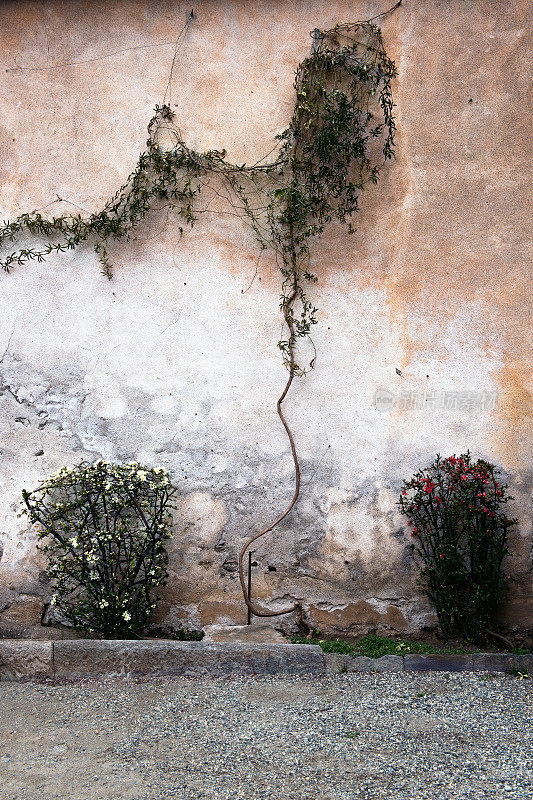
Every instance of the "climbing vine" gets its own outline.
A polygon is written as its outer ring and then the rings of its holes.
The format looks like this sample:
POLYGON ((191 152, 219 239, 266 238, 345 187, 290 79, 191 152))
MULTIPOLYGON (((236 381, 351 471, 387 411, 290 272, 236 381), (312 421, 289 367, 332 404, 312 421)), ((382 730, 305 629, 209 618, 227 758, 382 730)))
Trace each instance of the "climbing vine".
POLYGON ((297 343, 312 331, 317 311, 305 288, 317 280, 309 265, 310 245, 333 219, 353 230, 352 217, 358 211, 361 192, 368 183, 377 183, 383 164, 394 155, 395 128, 391 82, 396 73, 394 62, 386 55, 380 30, 371 20, 312 32, 313 46, 311 54, 299 65, 295 79, 296 102, 290 122, 266 157, 251 165, 229 163, 225 150, 193 151, 185 144, 169 104, 157 105, 148 126, 147 147, 140 155, 134 171, 101 211, 85 216, 68 214, 47 219, 37 211, 22 215, 0 227, 0 244, 13 242, 25 232, 46 237, 49 241, 42 249, 22 248, 11 251, 0 263, 5 270, 89 243, 95 249, 104 275, 111 279, 113 270, 108 248, 111 241, 129 238, 134 228, 154 209, 175 210, 186 224, 192 225, 201 213, 209 210, 210 198, 224 198, 229 210, 243 218, 255 233, 260 249, 273 252, 281 277, 280 306, 286 332, 278 345, 290 376, 276 407, 289 439, 295 467, 295 490, 290 505, 274 523, 247 541, 239 556, 239 570, 245 601, 254 613, 261 616, 292 612, 295 606, 277 613, 253 606, 243 579, 242 559, 250 544, 273 529, 291 510, 299 496, 300 470, 293 437, 281 407, 295 376, 303 375, 315 360, 304 366, 297 354, 297 343))

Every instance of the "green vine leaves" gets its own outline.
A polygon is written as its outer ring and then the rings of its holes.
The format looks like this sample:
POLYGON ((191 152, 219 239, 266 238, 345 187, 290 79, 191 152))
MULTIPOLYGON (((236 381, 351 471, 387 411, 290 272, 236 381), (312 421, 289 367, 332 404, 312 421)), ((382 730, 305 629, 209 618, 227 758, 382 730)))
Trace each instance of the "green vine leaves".
POLYGON ((89 216, 69 215, 45 218, 37 210, 0 226, 0 245, 13 243, 25 232, 49 239, 42 249, 24 248, 12 250, 0 263, 6 271, 32 260, 43 261, 49 254, 72 250, 87 242, 94 246, 104 275, 111 279, 113 270, 107 247, 115 240, 129 239, 132 231, 153 210, 164 208, 178 213, 184 222, 192 226, 200 214, 209 211, 212 201, 223 199, 229 213, 236 214, 253 230, 261 250, 273 253, 282 278, 280 305, 286 332, 279 345, 289 376, 276 408, 289 440, 295 471, 294 493, 287 507, 272 524, 247 539, 238 556, 239 577, 246 605, 254 615, 266 617, 295 612, 300 632, 309 632, 299 600, 285 609, 268 610, 253 603, 244 578, 243 559, 248 548, 282 522, 297 502, 300 490, 300 469, 294 438, 281 407, 295 377, 307 371, 297 360, 297 343, 308 336, 317 319, 317 310, 305 290, 317 280, 310 267, 310 245, 333 219, 352 229, 352 217, 359 209, 359 198, 367 183, 377 183, 382 166, 394 155, 395 126, 391 82, 396 73, 394 62, 386 55, 380 29, 371 20, 313 32, 313 52, 298 67, 295 79, 296 101, 290 122, 266 157, 251 165, 230 164, 223 149, 199 153, 188 148, 174 120, 174 114, 168 104, 157 106, 149 123, 146 149, 141 153, 135 169, 102 210, 89 216))
POLYGON ((0 225, 0 246, 12 243, 24 232, 49 239, 45 247, 13 249, 0 262, 5 271, 33 260, 42 262, 48 255, 74 249, 87 242, 95 248, 104 276, 113 277, 107 245, 114 240, 128 239, 132 231, 151 210, 165 208, 177 211, 185 223, 192 226, 200 213, 208 210, 208 203, 202 208, 200 197, 204 189, 225 198, 232 209, 252 227, 261 249, 273 251, 281 274, 282 286, 280 305, 288 335, 278 343, 291 376, 306 372, 296 361, 296 341, 309 335, 318 311, 307 296, 306 285, 317 280, 309 268, 309 243, 319 235, 333 218, 353 229, 351 219, 358 210, 360 193, 368 182, 377 183, 383 163, 393 156, 395 128, 391 83, 397 69, 385 53, 380 29, 369 22, 335 27, 328 31, 314 31, 313 53, 300 64, 295 77, 296 100, 292 118, 268 157, 250 166, 228 163, 224 149, 198 153, 187 147, 174 121, 174 114, 168 104, 157 106, 149 123, 146 150, 141 153, 134 171, 101 211, 88 216, 68 215, 46 218, 36 211, 0 225), (170 141, 170 146, 163 146, 162 140, 170 141))

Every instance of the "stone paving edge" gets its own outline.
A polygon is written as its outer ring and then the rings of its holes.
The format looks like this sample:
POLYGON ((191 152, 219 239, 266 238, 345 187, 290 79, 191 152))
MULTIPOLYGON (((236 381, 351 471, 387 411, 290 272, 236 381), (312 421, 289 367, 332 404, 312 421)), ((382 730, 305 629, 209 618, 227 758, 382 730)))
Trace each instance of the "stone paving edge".
POLYGON ((32 678, 42 679, 53 676, 53 641, 8 639, 0 640, 0 680, 22 680, 32 678))
POLYGON ((414 672, 437 671, 458 672, 469 671, 508 672, 516 671, 533 675, 533 655, 520 655, 497 653, 477 653, 465 655, 389 655, 376 659, 333 653, 324 654, 318 646, 309 645, 194 642, 183 642, 168 640, 60 640, 56 641, 5 639, 0 641, 0 680, 20 680, 54 678, 75 678, 123 675, 179 675, 196 677, 239 675, 318 675, 348 672, 414 672))

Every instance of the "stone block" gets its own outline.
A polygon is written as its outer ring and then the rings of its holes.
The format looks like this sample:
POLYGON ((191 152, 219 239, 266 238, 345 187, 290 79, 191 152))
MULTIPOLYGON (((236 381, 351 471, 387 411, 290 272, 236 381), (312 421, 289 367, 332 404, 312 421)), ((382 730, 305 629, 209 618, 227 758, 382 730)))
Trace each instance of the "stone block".
POLYGON ((277 630, 268 624, 231 626, 214 624, 204 627, 205 635, 204 642, 240 642, 260 644, 287 644, 287 639, 277 630))
POLYGON ((473 659, 471 655, 439 654, 433 654, 421 655, 412 654, 404 656, 404 667, 405 671, 446 671, 450 672, 469 671, 473 671, 473 659))
POLYGON ((159 640, 127 641, 66 640, 54 642, 54 664, 56 677, 79 677, 108 675, 161 675, 170 674, 196 677, 226 675, 321 674, 325 674, 325 660, 320 647, 307 645, 252 644, 236 643, 225 644, 196 642, 179 642, 159 640))
POLYGON ((18 680, 23 679, 53 677, 53 651, 52 642, 48 641, 18 640, 0 640, 0 680, 18 680))
POLYGON ((394 672, 402 672, 404 668, 403 660, 402 656, 388 655, 378 658, 371 658, 363 656, 358 656, 354 657, 349 655, 334 653, 325 653, 327 673, 332 674, 346 672, 375 672, 379 673, 394 672))
POLYGON ((31 596, 21 596, 21 598, 11 604, 6 610, 2 612, 0 619, 0 624, 5 625, 32 625, 40 623, 44 605, 42 598, 31 596))
POLYGON ((390 655, 386 655, 379 658, 371 658, 363 656, 358 656, 352 659, 352 664, 348 667, 348 671, 353 672, 376 672, 380 673, 391 672, 400 672, 404 670, 404 665, 402 656, 390 655))
POLYGON ((533 674, 533 655, 521 655, 498 653, 478 653, 473 655, 473 670, 478 671, 501 672, 508 672, 515 669, 521 672, 533 674))
POLYGON ((349 672, 353 671, 353 663, 355 659, 350 655, 338 653, 324 653, 326 668, 326 672, 329 674, 336 674, 344 672, 349 672))

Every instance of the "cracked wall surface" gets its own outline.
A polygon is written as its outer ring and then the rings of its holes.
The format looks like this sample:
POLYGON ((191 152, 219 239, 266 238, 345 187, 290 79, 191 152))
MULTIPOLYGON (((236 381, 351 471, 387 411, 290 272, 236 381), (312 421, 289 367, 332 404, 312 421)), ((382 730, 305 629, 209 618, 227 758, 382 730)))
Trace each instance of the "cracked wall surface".
MULTIPOLYGON (((311 622, 325 632, 357 634, 371 630, 417 634, 435 628, 435 614, 417 588, 405 522, 394 506, 401 482, 436 456, 467 451, 495 462, 509 478, 520 527, 512 536, 509 569, 517 579, 501 616, 505 627, 533 629, 531 494, 531 277, 527 250, 528 134, 523 112, 527 82, 527 2, 424 2, 408 2, 382 23, 386 48, 400 70, 394 85, 398 127, 397 158, 364 196, 353 237, 333 224, 312 251, 312 266, 320 281, 311 289, 319 320, 312 337, 318 353, 315 370, 294 385, 286 408, 302 462, 302 496, 293 513, 254 552, 254 596, 275 608, 299 598, 309 608, 311 622)), ((237 217, 207 214, 181 236, 177 216, 153 213, 129 241, 113 245, 114 279, 103 279, 90 247, 27 265, 0 277, 0 551, 0 633, 13 636, 38 624, 51 591, 33 532, 18 515, 20 494, 61 467, 84 459, 133 460, 168 468, 181 492, 170 552, 170 579, 160 601, 159 623, 177 628, 246 621, 237 572, 237 554, 246 537, 277 516, 292 494, 292 459, 274 406, 286 377, 279 355, 279 273, 237 217)), ((0 217, 8 219, 62 197, 48 211, 98 210, 131 170, 146 139, 146 123, 165 92, 175 41, 192 4, 172 1, 57 2, 0 4, 0 49, 5 70, 0 105, 0 217)), ((309 30, 369 17, 383 9, 370 2, 200 0, 176 56, 171 100, 185 141, 194 149, 226 148, 233 163, 253 162, 265 154, 291 118, 294 70, 310 50, 309 30)))

